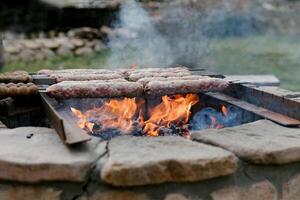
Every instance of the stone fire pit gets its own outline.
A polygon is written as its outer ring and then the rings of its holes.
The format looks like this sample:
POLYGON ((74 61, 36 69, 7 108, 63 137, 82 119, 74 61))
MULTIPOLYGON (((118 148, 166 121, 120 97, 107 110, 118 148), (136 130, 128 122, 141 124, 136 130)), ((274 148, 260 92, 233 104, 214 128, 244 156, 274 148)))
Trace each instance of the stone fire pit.
MULTIPOLYGON (((251 200, 255 199, 272 200, 276 199, 285 200, 299 200, 300 192, 300 128, 287 128, 266 120, 260 120, 255 122, 235 127, 217 130, 213 129, 193 132, 191 140, 176 136, 167 136, 154 138, 144 137, 122 136, 114 138, 109 141, 103 141, 98 138, 94 138, 85 144, 69 147, 63 144, 53 129, 34 127, 23 127, 14 129, 0 128, 0 199, 7 200, 15 199, 30 200, 48 199, 53 200, 77 199, 84 200, 122 200, 155 200, 159 199, 168 200, 204 199, 223 200, 251 200)), ((273 87, 261 87, 297 100, 300 95, 273 87)))

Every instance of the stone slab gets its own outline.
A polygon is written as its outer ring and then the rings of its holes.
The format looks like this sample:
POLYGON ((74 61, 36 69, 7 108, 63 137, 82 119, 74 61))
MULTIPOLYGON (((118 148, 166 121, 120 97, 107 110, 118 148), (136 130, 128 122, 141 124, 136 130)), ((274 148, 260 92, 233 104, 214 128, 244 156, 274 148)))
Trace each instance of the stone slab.
POLYGON ((282 189, 281 200, 299 200, 300 194, 300 174, 299 174, 295 176, 294 176, 284 183, 283 184, 282 189))
POLYGON ((51 188, 49 188, 38 186, 30 186, 26 185, 28 186, 12 186, 5 188, 1 188, 0 195, 0 199, 3 200, 61 200, 60 196, 62 192, 61 190, 55 190, 51 188))
POLYGON ((264 181, 264 182, 257 183, 247 187, 231 187, 219 190, 212 193, 211 196, 213 200, 275 200, 277 195, 276 194, 276 190, 274 186, 269 182, 268 181, 264 181))
POLYGON ((28 182, 51 181, 72 181, 79 182, 84 181, 86 176, 92 165, 106 150, 106 142, 102 142, 98 139, 95 139, 81 146, 76 146, 76 148, 70 148, 63 144, 58 136, 53 129, 32 127, 21 127, 23 128, 11 129, 0 129, 0 179, 5 180, 28 182))
POLYGON ((259 121, 235 127, 222 129, 219 130, 213 129, 201 131, 196 131, 192 132, 192 139, 224 148, 234 153, 240 158, 256 164, 285 164, 300 161, 300 128, 287 128, 276 124, 267 120, 261 120, 259 121))
POLYGON ((145 194, 141 193, 137 193, 126 191, 114 191, 110 192, 97 192, 92 195, 88 197, 82 197, 78 200, 150 200, 150 198, 145 194))
POLYGON ((272 75, 226 75, 226 80, 233 81, 237 83, 248 83, 253 84, 259 86, 278 86, 280 85, 280 81, 276 76, 272 75))
POLYGON ((166 136, 154 138, 144 137, 139 137, 123 136, 110 140, 108 147, 108 157, 100 161, 102 169, 100 175, 102 180, 107 183, 116 186, 133 186, 164 183, 167 182, 192 182, 233 174, 237 168, 237 158, 231 153, 223 149, 195 142, 181 137, 171 136, 166 136))

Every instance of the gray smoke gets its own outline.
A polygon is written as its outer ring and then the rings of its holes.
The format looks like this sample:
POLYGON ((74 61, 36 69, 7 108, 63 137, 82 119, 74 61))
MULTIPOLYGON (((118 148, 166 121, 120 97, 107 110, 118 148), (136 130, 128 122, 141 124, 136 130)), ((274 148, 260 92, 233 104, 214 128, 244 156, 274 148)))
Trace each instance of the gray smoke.
POLYGON ((111 49, 111 55, 108 61, 108 66, 115 67, 125 67, 129 67, 133 65, 137 65, 140 67, 160 67, 167 66, 173 63, 173 60, 170 48, 165 40, 157 31, 154 26, 151 22, 150 18, 146 11, 142 8, 140 4, 134 0, 128 0, 122 7, 120 13, 120 21, 116 25, 117 31, 120 34, 114 34, 110 40, 109 45, 111 49))
POLYGON ((201 59, 209 54, 214 44, 218 39, 226 37, 244 37, 262 32, 266 26, 259 19, 259 12, 253 10, 241 9, 238 11, 234 6, 239 5, 235 2, 223 1, 216 6, 202 8, 192 4, 186 5, 175 5, 171 3, 160 10, 159 15, 160 20, 156 21, 151 19, 148 13, 142 8, 140 4, 134 0, 130 0, 123 5, 119 15, 120 20, 116 25, 119 34, 114 34, 110 39, 109 45, 111 49, 111 56, 108 62, 108 66, 119 67, 128 67, 132 65, 137 65, 141 67, 167 67, 171 65, 178 64, 195 67, 196 66, 204 67, 201 59))

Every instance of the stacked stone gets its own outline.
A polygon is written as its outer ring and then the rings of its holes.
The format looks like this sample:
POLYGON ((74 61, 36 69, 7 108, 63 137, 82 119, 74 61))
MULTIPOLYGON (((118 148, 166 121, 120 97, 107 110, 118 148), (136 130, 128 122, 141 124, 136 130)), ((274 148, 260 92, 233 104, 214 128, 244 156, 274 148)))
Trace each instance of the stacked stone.
POLYGON ((106 33, 104 35, 99 29, 85 28, 71 30, 66 34, 61 33, 59 36, 50 38, 21 39, 9 39, 3 41, 3 52, 4 60, 7 62, 22 60, 26 61, 35 60, 39 60, 44 59, 55 56, 76 56, 89 55, 93 53, 104 49, 105 46, 102 40, 106 33))

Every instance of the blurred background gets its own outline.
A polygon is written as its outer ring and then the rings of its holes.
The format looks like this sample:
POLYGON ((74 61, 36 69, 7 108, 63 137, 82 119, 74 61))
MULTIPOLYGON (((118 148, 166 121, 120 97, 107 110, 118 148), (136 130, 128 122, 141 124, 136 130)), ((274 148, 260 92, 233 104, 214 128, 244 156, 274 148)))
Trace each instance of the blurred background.
POLYGON ((76 68, 121 68, 138 66, 143 67, 167 67, 176 64, 180 64, 195 68, 201 68, 211 71, 224 74, 273 74, 281 79, 283 88, 300 91, 300 1, 294 0, 142 0, 138 1, 130 0, 1 0, 0 5, 0 66, 2 71, 24 70, 32 72, 45 68, 55 69, 76 68))

